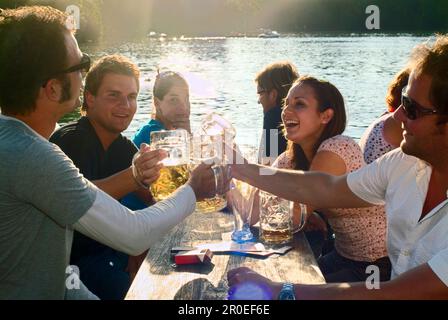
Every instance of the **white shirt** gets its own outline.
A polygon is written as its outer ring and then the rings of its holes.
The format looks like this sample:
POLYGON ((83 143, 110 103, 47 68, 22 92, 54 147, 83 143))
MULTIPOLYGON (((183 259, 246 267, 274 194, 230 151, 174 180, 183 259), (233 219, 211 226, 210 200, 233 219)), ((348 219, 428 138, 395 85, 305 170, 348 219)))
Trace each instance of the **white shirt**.
MULTIPOLYGON (((103 191, 99 189, 94 185, 89 183, 91 188, 96 189, 96 197, 94 203, 82 217, 74 224, 74 229, 85 235, 119 251, 132 255, 139 255, 153 244, 161 239, 168 231, 194 212, 196 205, 196 197, 194 191, 188 184, 181 187, 169 198, 145 209, 136 211, 132 211, 122 205, 103 191)), ((0 114, 0 119, 5 119, 19 122, 28 128, 39 139, 47 143, 49 142, 25 123, 15 118, 6 116, 0 114)))
POLYGON ((97 190, 95 201, 88 211, 82 216, 74 226, 75 230, 79 231, 87 236, 119 251, 132 255, 138 255, 160 240, 169 230, 181 222, 195 210, 196 202, 195 194, 190 185, 186 184, 178 189, 172 196, 149 207, 138 211, 132 211, 122 205, 117 201, 101 190, 97 190))
POLYGON ((387 244, 388 252, 392 265, 392 279, 405 272, 426 263, 430 266, 434 273, 448 286, 448 199, 443 202, 432 210, 420 221, 423 206, 425 201, 432 169, 427 163, 417 158, 404 154, 400 148, 385 155, 368 166, 364 167, 357 171, 349 174, 347 179, 348 185, 352 192, 365 201, 377 205, 384 204, 387 216, 387 244))

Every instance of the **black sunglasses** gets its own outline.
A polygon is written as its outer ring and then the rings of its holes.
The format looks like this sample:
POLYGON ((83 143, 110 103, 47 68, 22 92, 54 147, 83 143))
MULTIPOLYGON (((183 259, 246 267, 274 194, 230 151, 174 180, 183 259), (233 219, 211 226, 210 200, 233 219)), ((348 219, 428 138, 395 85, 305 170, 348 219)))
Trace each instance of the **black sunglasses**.
POLYGON ((440 113, 436 110, 424 107, 423 107, 416 102, 407 96, 406 91, 407 87, 405 87, 402 91, 401 104, 403 108, 403 110, 407 118, 411 120, 415 120, 419 118, 424 116, 437 114, 440 113))
POLYGON ((70 73, 77 71, 82 71, 83 75, 83 76, 88 72, 89 72, 91 65, 91 60, 90 56, 84 53, 83 52, 82 57, 80 63, 61 71, 54 73, 53 76, 49 77, 44 81, 43 85, 45 88, 46 83, 54 76, 61 74, 65 74, 70 73))
POLYGON ((81 70, 82 71, 86 73, 90 70, 91 64, 91 59, 87 54, 83 53, 82 56, 80 63, 76 65, 64 70, 58 73, 61 73, 59 74, 65 73, 69 73, 81 70))

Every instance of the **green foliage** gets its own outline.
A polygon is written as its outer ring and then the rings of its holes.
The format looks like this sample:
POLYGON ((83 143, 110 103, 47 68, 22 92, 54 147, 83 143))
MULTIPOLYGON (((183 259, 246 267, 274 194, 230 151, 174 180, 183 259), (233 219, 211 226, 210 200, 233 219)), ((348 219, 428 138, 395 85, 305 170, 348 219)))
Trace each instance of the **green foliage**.
POLYGON ((365 21, 368 16, 364 10, 371 4, 378 6, 380 10, 381 32, 433 32, 435 31, 444 32, 448 31, 448 19, 446 19, 448 12, 448 1, 444 0, 372 0, 291 0, 290 5, 283 10, 282 21, 276 21, 275 27, 282 31, 301 32, 319 31, 322 32, 371 32, 365 28, 365 21))
POLYGON ((0 8, 14 7, 26 4, 48 4, 63 10, 70 4, 78 5, 81 9, 81 30, 77 33, 81 42, 91 40, 97 41, 101 39, 128 40, 146 35, 150 31, 163 32, 173 36, 188 35, 224 35, 240 32, 254 34, 261 28, 269 28, 284 32, 377 32, 366 30, 365 23, 368 16, 365 11, 368 5, 374 4, 380 8, 381 23, 379 32, 448 32, 448 0, 274 0, 134 0, 130 1, 112 0, 0 0, 0 8))
POLYGON ((27 4, 28 0, 0 0, 0 8, 14 8, 25 5, 27 4))
POLYGON ((80 29, 77 33, 77 37, 80 42, 93 41, 98 41, 102 39, 104 31, 103 24, 103 15, 102 13, 104 4, 103 0, 57 0, 54 6, 63 11, 70 5, 77 5, 80 9, 81 18, 80 25, 80 29))

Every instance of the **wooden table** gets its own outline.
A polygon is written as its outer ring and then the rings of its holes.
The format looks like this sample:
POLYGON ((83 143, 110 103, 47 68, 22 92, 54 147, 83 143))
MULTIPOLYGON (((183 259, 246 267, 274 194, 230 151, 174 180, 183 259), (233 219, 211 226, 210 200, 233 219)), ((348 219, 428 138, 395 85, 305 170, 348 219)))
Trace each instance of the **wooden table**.
POLYGON ((174 266, 170 254, 170 248, 178 246, 193 246, 206 243, 214 243, 229 240, 233 227, 233 218, 232 214, 217 212, 209 214, 193 214, 172 230, 158 243, 151 248, 136 277, 126 297, 127 300, 222 300, 227 298, 227 271, 237 267, 244 266, 251 268, 269 278, 276 281, 310 284, 325 283, 308 243, 303 233, 297 233, 294 238, 293 249, 284 255, 275 255, 265 258, 257 258, 237 255, 215 254, 212 259, 212 263, 207 265, 174 266))

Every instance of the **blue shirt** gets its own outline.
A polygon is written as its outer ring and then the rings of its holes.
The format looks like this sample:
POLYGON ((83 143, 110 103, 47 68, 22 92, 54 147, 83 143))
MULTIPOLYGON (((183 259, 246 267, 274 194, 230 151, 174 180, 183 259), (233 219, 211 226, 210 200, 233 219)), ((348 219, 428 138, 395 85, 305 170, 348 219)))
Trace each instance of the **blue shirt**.
MULTIPOLYGON (((162 123, 156 120, 152 119, 138 130, 132 139, 135 145, 139 148, 142 143, 150 144, 150 136, 151 132, 166 130, 162 123)), ((148 206, 133 193, 131 193, 121 199, 121 203, 132 210, 138 210, 143 209, 148 206)))
POLYGON ((137 147, 140 148, 141 143, 145 143, 150 144, 150 136, 151 132, 165 130, 165 128, 162 123, 157 120, 152 119, 145 125, 138 130, 134 136, 132 140, 137 147))

